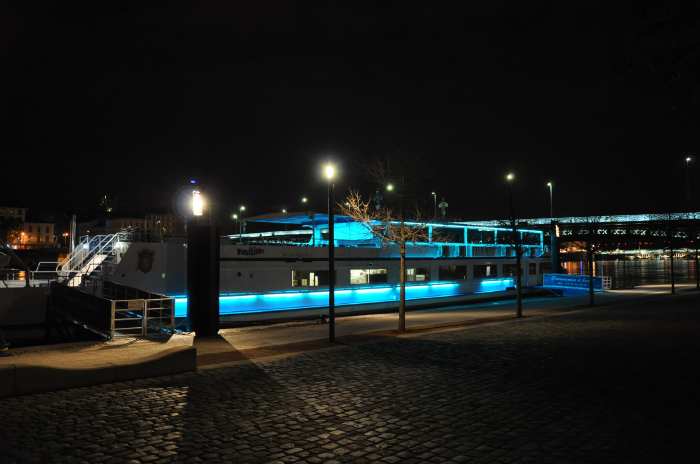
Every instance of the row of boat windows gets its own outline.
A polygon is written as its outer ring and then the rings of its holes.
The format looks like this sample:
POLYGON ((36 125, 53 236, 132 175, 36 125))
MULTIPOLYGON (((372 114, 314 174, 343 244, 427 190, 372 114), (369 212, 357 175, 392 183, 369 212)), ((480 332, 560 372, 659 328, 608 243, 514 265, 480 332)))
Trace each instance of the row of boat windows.
MULTIPOLYGON (((433 241, 447 243, 492 244, 512 245, 514 242, 514 235, 512 231, 508 230, 489 230, 467 229, 465 235, 465 228, 432 227, 432 233, 433 241)), ((542 234, 531 232, 519 232, 521 235, 521 243, 524 245, 541 245, 542 234)), ((322 229, 321 236, 324 240, 328 240, 328 229, 322 229)))
MULTIPOLYGON (((505 277, 515 277, 517 266, 513 264, 504 264, 502 268, 503 272, 499 276, 498 265, 473 265, 470 277, 467 265, 457 265, 441 266, 438 270, 437 280, 465 280, 469 278, 505 277)), ((312 271, 292 270, 292 287, 306 287, 325 286, 329 284, 329 272, 326 270, 312 271)), ((388 283, 388 269, 350 269, 350 285, 361 285, 379 283, 388 283)), ((429 268, 407 268, 406 273, 408 282, 431 281, 431 273, 429 268)), ((528 274, 537 275, 537 265, 533 263, 528 263, 528 274)))

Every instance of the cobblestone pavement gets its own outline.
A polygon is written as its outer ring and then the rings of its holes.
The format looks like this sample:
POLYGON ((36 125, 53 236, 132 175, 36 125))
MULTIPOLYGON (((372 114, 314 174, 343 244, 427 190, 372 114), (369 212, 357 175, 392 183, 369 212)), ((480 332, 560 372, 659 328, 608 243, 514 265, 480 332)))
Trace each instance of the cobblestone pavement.
POLYGON ((167 377, 0 400, 0 462, 179 462, 302 463, 339 462, 421 463, 462 462, 512 463, 677 461, 688 450, 695 452, 696 425, 699 406, 700 296, 689 295, 640 303, 575 312, 557 317, 535 318, 327 350, 283 359, 167 377))

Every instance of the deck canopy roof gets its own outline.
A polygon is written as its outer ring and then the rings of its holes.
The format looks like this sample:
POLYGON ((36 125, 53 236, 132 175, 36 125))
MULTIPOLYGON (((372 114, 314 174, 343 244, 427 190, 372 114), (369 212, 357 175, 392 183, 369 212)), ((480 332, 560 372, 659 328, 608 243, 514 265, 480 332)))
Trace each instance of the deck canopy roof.
MULTIPOLYGON (((246 218, 246 222, 254 222, 274 224, 279 224, 305 226, 310 226, 324 224, 328 224, 328 215, 324 213, 306 212, 289 212, 287 213, 277 213, 267 214, 246 218)), ((334 215, 335 223, 341 223, 354 222, 351 217, 340 215, 334 215)))
MULTIPOLYGON (((253 216, 245 219, 246 222, 254 222, 266 224, 305 226, 313 227, 328 224, 328 215, 324 213, 306 212, 289 212, 287 213, 275 213, 253 216)), ((414 225, 421 224, 427 226, 457 228, 463 228, 465 227, 483 229, 502 230, 510 230, 510 228, 497 223, 485 225, 485 224, 469 222, 445 222, 433 221, 417 222, 407 219, 405 224, 414 225)), ((334 223, 339 224, 357 222, 350 217, 343 215, 334 215, 334 223)), ((535 230, 530 230, 519 227, 520 232, 540 232, 535 230)))

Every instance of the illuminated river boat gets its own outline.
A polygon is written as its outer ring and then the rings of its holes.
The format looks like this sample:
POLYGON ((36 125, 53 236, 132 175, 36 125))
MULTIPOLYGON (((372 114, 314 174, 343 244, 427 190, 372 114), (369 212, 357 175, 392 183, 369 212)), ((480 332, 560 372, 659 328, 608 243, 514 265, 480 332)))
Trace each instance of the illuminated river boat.
MULTIPOLYGON (((254 217, 246 221, 262 230, 221 237, 220 259, 220 312, 222 316, 249 320, 306 315, 321 315, 328 302, 328 220, 325 214, 288 213, 254 217)), ((428 228, 428 241, 407 245, 407 303, 409 307, 429 304, 458 302, 485 293, 502 292, 514 287, 516 265, 512 231, 504 227, 473 226, 462 223, 436 223, 406 224, 428 228)), ((342 216, 335 216, 336 286, 335 299, 338 312, 371 312, 395 308, 399 297, 399 249, 397 244, 384 243, 373 235, 369 227, 342 216)), ((176 297, 176 316, 185 317, 187 307, 186 284, 186 245, 183 239, 153 243, 136 241, 124 246, 105 272, 108 279, 121 284, 176 297)), ((520 229, 522 248, 523 287, 539 285, 548 262, 544 257, 543 235, 541 231, 520 229)))

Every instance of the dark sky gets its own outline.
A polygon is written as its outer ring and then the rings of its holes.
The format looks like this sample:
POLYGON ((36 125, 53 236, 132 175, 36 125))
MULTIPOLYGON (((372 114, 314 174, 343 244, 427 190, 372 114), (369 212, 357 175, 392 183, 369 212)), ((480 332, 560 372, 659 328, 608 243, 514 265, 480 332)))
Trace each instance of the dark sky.
MULTIPOLYGON (((373 159, 386 157, 419 167, 411 185, 429 203, 431 189, 446 197, 452 214, 468 218, 504 217, 506 208, 503 174, 511 168, 518 174, 517 207, 522 216, 547 214, 546 180, 555 180, 555 208, 560 214, 599 214, 682 209, 684 153, 699 151, 699 10, 694 6, 611 6, 612 2, 460 2, 458 7, 446 2, 205 2, 172 3, 162 8, 126 7, 120 2, 93 2, 97 9, 70 6, 72 2, 19 2, 1 10, 0 49, 2 64, 0 203, 43 210, 88 212, 105 192, 117 198, 117 207, 125 212, 172 208, 174 192, 192 176, 202 180, 223 211, 244 203, 255 213, 297 206, 300 195, 307 194, 319 209, 325 202, 324 184, 318 177, 318 164, 331 155, 341 166, 340 192, 349 187, 371 188, 363 166, 373 159)), ((700 198, 700 168, 691 171, 700 198)))

